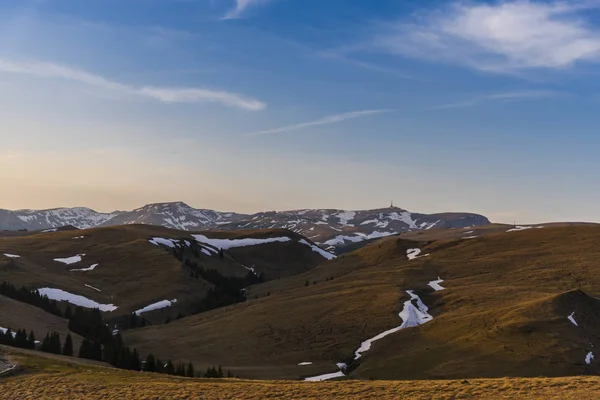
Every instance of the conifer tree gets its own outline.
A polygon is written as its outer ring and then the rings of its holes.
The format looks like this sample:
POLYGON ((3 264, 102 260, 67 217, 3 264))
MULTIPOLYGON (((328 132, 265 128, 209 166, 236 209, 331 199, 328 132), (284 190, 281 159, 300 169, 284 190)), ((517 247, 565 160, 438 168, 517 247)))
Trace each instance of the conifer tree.
POLYGON ((188 364, 186 372, 186 376, 189 377, 193 377, 195 376, 194 369, 193 364, 192 366, 191 360, 188 364))
POLYGON ((34 350, 36 342, 35 336, 33 330, 31 330, 29 336, 28 335, 29 348, 34 350))
POLYGON ((70 334, 68 334, 65 341, 62 352, 63 355, 68 356, 72 356, 73 354, 73 345, 72 338, 70 334))
POLYGON ((144 365, 144 371, 151 372, 155 372, 156 370, 156 364, 154 356, 151 354, 149 354, 146 359, 144 365))

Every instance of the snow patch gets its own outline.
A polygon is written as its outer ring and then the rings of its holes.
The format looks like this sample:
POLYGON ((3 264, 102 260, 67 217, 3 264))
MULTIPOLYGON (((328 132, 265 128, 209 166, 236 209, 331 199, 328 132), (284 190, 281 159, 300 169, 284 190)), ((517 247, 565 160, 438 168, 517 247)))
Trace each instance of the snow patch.
POLYGON ((101 304, 94 301, 83 296, 78 295, 67 292, 60 289, 48 288, 41 288, 37 290, 40 295, 45 296, 52 300, 62 301, 66 301, 72 304, 86 308, 97 308, 102 311, 108 312, 116 310, 118 307, 112 304, 101 304))
POLYGON ((575 312, 572 313, 567 317, 571 323, 572 323, 576 326, 578 326, 578 324, 574 318, 574 316, 575 312))
POLYGON ((591 362, 594 358, 594 354, 592 352, 588 352, 585 359, 586 364, 591 364, 591 362))
POLYGON ((178 241, 173 239, 169 239, 157 237, 151 238, 148 242, 156 246, 158 246, 163 245, 171 248, 175 248, 178 243, 178 241))
POLYGON ((6 257, 16 259, 14 258, 18 258, 22 257, 20 255, 16 255, 12 254, 4 253, 5 258, 6 257))
POLYGON ((364 352, 370 350, 372 343, 400 330, 424 324, 432 320, 433 318, 428 312, 428 308, 416 294, 411 290, 405 291, 412 297, 404 303, 403 310, 398 314, 403 321, 401 325, 381 333, 361 343, 360 347, 356 350, 354 359, 356 360, 360 358, 364 352), (412 302, 416 301, 416 306, 412 302))
POLYGON ((473 235, 471 236, 467 236, 462 238, 463 240, 466 239, 473 239, 478 237, 477 235, 473 235))
POLYGON ((78 254, 78 255, 70 257, 64 258, 55 258, 54 261, 66 264, 67 265, 68 265, 80 262, 82 261, 82 257, 86 256, 84 255, 86 254, 78 254))
POLYGON ((312 362, 302 362, 300 363, 296 364, 299 366, 301 366, 312 365, 312 362))
POLYGON ((71 269, 70 271, 72 272, 79 271, 83 272, 90 271, 94 270, 99 264, 94 264, 90 266, 90 267, 78 269, 71 269))
POLYGON ((531 226, 517 226, 513 228, 506 231, 507 232, 513 232, 525 230, 534 228, 531 226))
POLYGON ((312 381, 310 382, 323 381, 346 376, 345 375, 342 371, 338 371, 338 372, 321 375, 313 377, 306 378, 305 381, 312 381))
POLYGON ((86 287, 90 288, 99 292, 101 292, 101 290, 93 286, 86 284, 85 283, 85 287, 86 287))
POLYGON ((175 299, 171 300, 163 300, 149 305, 141 309, 135 311, 134 313, 139 316, 140 314, 151 311, 161 309, 168 307, 170 307, 172 304, 178 302, 176 301, 178 300, 175 299))
POLYGON ((431 281, 427 284, 436 291, 440 291, 446 289, 439 284, 445 281, 443 280, 438 277, 438 279, 433 281, 431 281))
MULTIPOLYGON (((5 333, 9 330, 6 328, 0 327, 0 332, 4 334, 7 334, 5 333)), ((16 336, 16 332, 15 332, 11 330, 11 334, 13 337, 14 339, 16 336)))
POLYGON ((348 225, 348 222, 354 219, 356 215, 356 212, 350 211, 343 211, 339 213, 335 216, 339 219, 341 225, 348 225))
POLYGON ((283 237, 260 239, 251 238, 233 239, 217 239, 209 238, 204 235, 196 234, 192 236, 199 242, 204 243, 212 246, 218 248, 226 250, 232 248, 250 246, 265 244, 270 243, 275 243, 280 242, 280 243, 292 241, 290 237, 283 237))
POLYGON ((79 237, 74 237, 71 239, 76 240, 82 239, 85 237, 83 236, 77 236, 79 237))
POLYGON ((421 255, 421 249, 417 248, 410 248, 412 249, 407 249, 407 257, 409 260, 413 260, 419 258, 429 256, 429 254, 421 255))
POLYGON ((58 230, 56 228, 52 228, 50 229, 43 230, 40 232, 44 233, 55 232, 58 230))
POLYGON ((336 256, 324 250, 317 246, 310 243, 304 239, 300 239, 299 243, 304 244, 310 247, 313 251, 318 253, 322 256, 328 260, 331 260, 336 258, 336 256))

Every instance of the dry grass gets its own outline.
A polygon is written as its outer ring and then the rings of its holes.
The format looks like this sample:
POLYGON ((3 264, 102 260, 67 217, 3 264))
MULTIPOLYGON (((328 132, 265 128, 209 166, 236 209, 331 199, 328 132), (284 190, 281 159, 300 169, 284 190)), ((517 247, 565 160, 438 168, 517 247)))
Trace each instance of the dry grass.
MULTIPOLYGON (((0 238, 0 281, 6 280, 17 286, 25 285, 29 287, 54 287, 87 297, 103 304, 114 304, 120 307, 110 315, 127 314, 154 302, 167 299, 178 298, 178 304, 165 311, 173 318, 186 302, 203 298, 212 285, 204 281, 190 278, 181 267, 181 263, 166 249, 147 243, 150 237, 160 237, 192 240, 190 233, 161 227, 142 225, 123 226, 53 232, 0 238), (83 261, 76 264, 66 265, 53 261, 54 258, 70 257, 77 254, 85 254, 83 261), (71 273, 70 269, 89 267, 93 264, 100 264, 92 271, 71 273), (4 257, 2 253, 18 254, 22 258, 14 259, 4 257), (85 286, 86 284, 98 288, 101 292, 85 286), (85 238, 73 240, 81 235, 85 238)), ((255 266, 258 272, 266 272, 267 276, 289 276, 312 268, 325 260, 308 247, 294 240, 286 243, 275 243, 235 249, 231 252, 235 259, 228 257, 222 260, 215 256, 198 255, 204 268, 214 268, 226 275, 244 276, 249 272, 239 263, 255 266)), ((274 231, 220 233, 206 232, 208 236, 248 237, 299 236, 287 230, 272 230, 274 231)), ((166 314, 159 319, 164 322, 166 314)))
POLYGON ((12 357, 26 367, 25 373, 12 377, 0 379, 0 392, 5 400, 48 400, 52 399, 93 400, 121 399, 125 400, 150 399, 154 400, 167 399, 246 399, 335 399, 339 398, 360 400, 377 399, 498 399, 587 399, 600 397, 600 378, 594 377, 511 379, 488 379, 433 381, 354 381, 310 383, 304 382, 189 379, 103 368, 34 355, 21 355, 12 357))
POLYGON ((18 329, 26 329, 28 333, 32 329, 37 340, 42 341, 47 333, 58 332, 61 338, 61 343, 64 343, 66 336, 70 333, 73 339, 74 349, 78 350, 82 340, 80 336, 68 330, 68 320, 56 316, 46 312, 39 308, 0 295, 0 326, 5 328, 9 327, 14 331, 18 329))
POLYGON ((376 342, 350 377, 366 379, 434 379, 517 376, 568 376, 600 373, 600 363, 585 364, 584 357, 591 347, 600 348, 600 306, 590 296, 600 295, 600 226, 563 226, 517 232, 497 233, 469 240, 445 240, 416 244, 430 255, 413 261, 406 260, 406 248, 416 245, 400 238, 388 238, 318 267, 306 274, 257 286, 250 293, 271 290, 271 296, 180 320, 165 326, 154 326, 125 333, 125 342, 142 350, 184 361, 190 359, 200 366, 219 364, 246 378, 285 379, 335 371, 334 363, 349 357, 362 341, 401 324, 398 313, 407 297, 405 290, 414 289, 429 307, 435 320, 418 328, 401 331, 376 342), (435 292, 426 284, 440 275, 447 290, 435 292), (575 310, 580 327, 574 326, 565 318, 575 310), (297 367, 302 361, 313 361, 312 367, 297 367), (333 281, 324 281, 328 276, 336 276, 333 281))

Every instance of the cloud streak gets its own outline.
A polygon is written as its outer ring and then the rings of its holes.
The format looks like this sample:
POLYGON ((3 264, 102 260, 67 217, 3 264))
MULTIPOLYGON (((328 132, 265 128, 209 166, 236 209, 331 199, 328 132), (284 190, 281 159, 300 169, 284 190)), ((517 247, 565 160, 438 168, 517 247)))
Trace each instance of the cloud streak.
POLYGON ((62 65, 38 61, 19 61, 0 59, 0 72, 26 75, 39 78, 67 80, 107 90, 146 98, 166 103, 215 103, 230 107, 253 111, 263 110, 267 105, 258 100, 245 97, 235 93, 190 87, 182 88, 147 86, 138 87, 114 81, 92 73, 62 65))
POLYGON ((273 0, 236 0, 235 7, 231 10, 223 17, 220 19, 225 20, 238 19, 242 18, 245 13, 251 8, 262 5, 267 4, 273 0))
POLYGON ((301 123, 293 125, 261 131, 247 134, 246 136, 255 136, 270 135, 305 129, 307 128, 338 123, 341 122, 352 119, 360 118, 374 115, 394 111, 390 109, 375 109, 371 110, 362 110, 327 116, 313 121, 301 123))
POLYGON ((483 103, 492 102, 498 102, 521 101, 543 98, 555 97, 561 94, 557 92, 548 90, 526 90, 522 91, 517 91, 496 93, 484 95, 467 100, 459 102, 446 104, 432 107, 430 110, 439 110, 474 107, 483 103))
POLYGON ((376 36, 371 45, 383 52, 433 61, 440 61, 468 66, 480 70, 505 73, 528 69, 566 69, 583 62, 600 62, 600 29, 586 21, 586 10, 600 8, 600 1, 567 1, 543 2, 523 0, 510 0, 491 4, 471 3, 455 3, 451 6, 433 11, 424 11, 409 21, 402 21, 383 27, 382 32, 376 36))

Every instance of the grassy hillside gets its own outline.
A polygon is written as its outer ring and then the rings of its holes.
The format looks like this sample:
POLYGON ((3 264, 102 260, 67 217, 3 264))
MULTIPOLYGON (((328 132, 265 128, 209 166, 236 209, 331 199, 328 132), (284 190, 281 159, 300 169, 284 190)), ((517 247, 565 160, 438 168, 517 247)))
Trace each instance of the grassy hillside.
MULTIPOLYGON (((162 243, 158 246, 148 242, 155 237, 185 241, 195 243, 190 233, 142 224, 84 230, 68 230, 0 238, 0 281, 7 281, 17 286, 58 288, 91 299, 102 304, 113 304, 119 307, 110 316, 125 315, 158 301, 177 299, 177 303, 168 309, 152 312, 158 314, 157 321, 163 321, 168 317, 173 318, 189 304, 202 299, 215 284, 199 276, 192 277, 189 269, 182 267, 182 260, 175 256, 172 249, 162 243), (84 254, 80 262, 68 265, 55 261, 54 258, 66 258, 84 254), (95 265, 94 270, 78 271, 71 270, 90 268, 95 265), (5 254, 21 256, 18 258, 9 258, 5 254)), ((205 233, 208 237, 255 238, 286 236, 291 238, 290 242, 265 244, 231 249, 221 258, 214 251, 195 251, 194 262, 208 270, 215 270, 227 277, 243 277, 249 274, 247 266, 272 277, 287 276, 310 269, 326 260, 307 245, 299 243, 300 236, 286 230, 274 230, 257 232, 205 233)))
POLYGON ((165 326, 155 326, 129 332, 124 337, 128 344, 159 355, 208 365, 221 364, 240 376, 254 378, 296 378, 335 371, 335 362, 348 360, 362 341, 401 324, 398 313, 409 296, 405 291, 414 290, 428 307, 434 320, 420 327, 403 330, 378 341, 364 355, 350 377, 385 379, 423 379, 516 376, 558 376, 600 373, 599 363, 593 359, 589 365, 584 362, 587 353, 600 346, 600 310, 594 297, 600 294, 600 269, 596 261, 600 255, 600 226, 558 226, 510 232, 504 227, 501 231, 470 239, 413 242, 397 237, 388 238, 318 267, 302 275, 255 286, 248 292, 259 297, 267 287, 270 295, 238 305, 183 319, 165 326), (406 249, 419 246, 428 256, 408 261, 406 249), (445 290, 436 292, 426 284, 440 276, 445 290), (566 317, 573 312, 580 326, 574 326, 566 317), (313 362, 311 366, 297 366, 301 362, 313 362))
POLYGON ((41 341, 48 333, 57 332, 60 336, 62 344, 68 334, 71 334, 75 350, 79 348, 82 338, 68 329, 68 320, 56 316, 46 312, 36 307, 0 295, 0 327, 9 328, 13 331, 20 329, 26 329, 28 333, 32 329, 37 340, 41 341))
POLYGON ((18 362, 23 368, 20 374, 6 378, 0 378, 0 391, 5 399, 34 399, 38 400, 57 399, 90 400, 116 398, 126 400, 149 399, 160 400, 200 398, 208 400, 219 399, 328 399, 339 398, 360 400, 409 398, 414 399, 559 399, 575 399, 596 398, 600 396, 600 379, 596 377, 586 377, 543 379, 503 379, 427 381, 354 381, 309 383, 305 382, 191 379, 144 373, 115 370, 92 363, 0 347, 14 362, 18 362))

